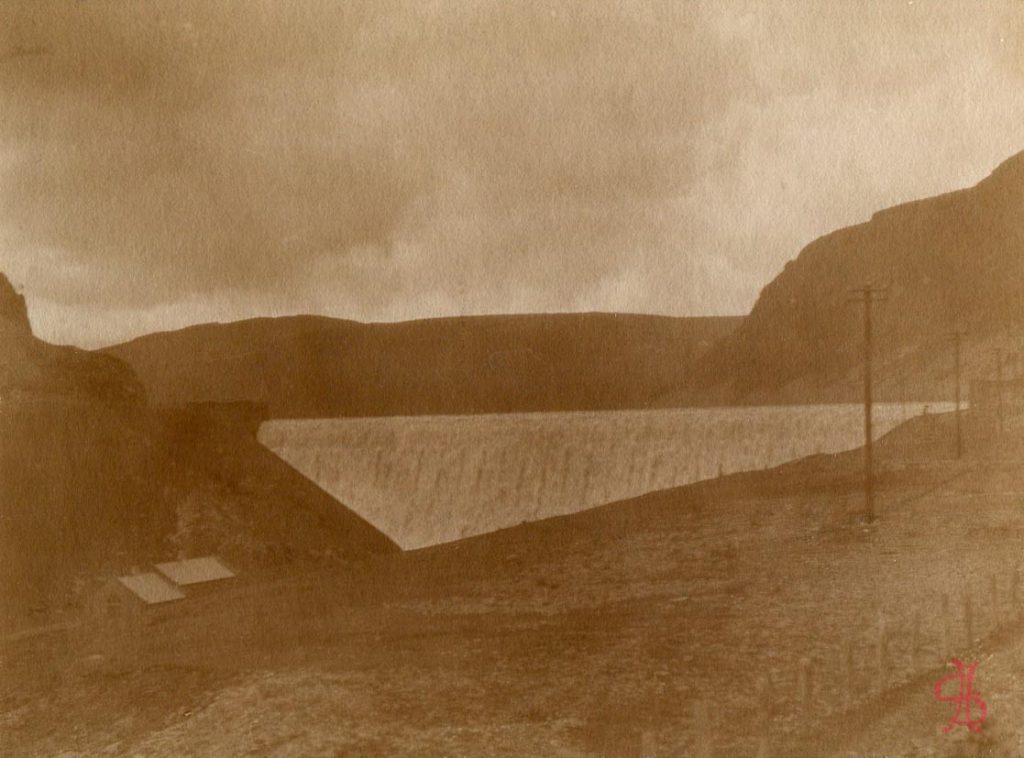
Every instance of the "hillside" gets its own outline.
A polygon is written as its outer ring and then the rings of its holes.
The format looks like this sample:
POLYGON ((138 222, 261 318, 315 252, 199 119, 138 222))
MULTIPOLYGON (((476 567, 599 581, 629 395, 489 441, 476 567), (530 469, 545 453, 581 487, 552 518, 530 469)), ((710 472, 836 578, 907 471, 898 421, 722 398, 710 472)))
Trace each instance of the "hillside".
POLYGON ((447 318, 387 324, 370 324, 308 316, 250 320, 226 324, 208 324, 145 336, 105 351, 133 365, 155 402, 173 404, 194 400, 255 400, 268 402, 273 417, 365 416, 573 410, 647 407, 686 382, 692 364, 711 344, 735 330, 741 318, 678 318, 609 314, 542 315, 447 318))
POLYGON ((34 337, 31 330, 24 298, 17 293, 6 277, 0 274, 0 400, 30 396, 69 396, 100 401, 116 405, 138 405, 144 401, 144 390, 129 367, 112 357, 67 346, 50 345, 34 337))
POLYGON ((4 391, 0 397, 0 627, 22 624, 29 613, 49 620, 82 603, 97 580, 180 555, 218 554, 244 570, 300 563, 350 565, 375 554, 397 551, 394 543, 256 443, 255 432, 206 422, 197 410, 155 412, 145 404, 142 388, 131 369, 114 357, 46 344, 32 336, 22 299, 0 275, 0 333, 4 391))
POLYGON ((700 362, 697 385, 704 396, 733 401, 859 399, 864 312, 850 291, 867 283, 888 287, 887 300, 874 306, 874 329, 880 396, 893 399, 951 397, 953 352, 949 336, 954 329, 967 330, 965 362, 969 378, 994 374, 993 348, 1000 348, 1009 359, 1007 367, 1012 375, 1023 370, 1019 330, 1024 323, 1024 158, 1023 152, 1011 158, 975 187, 882 210, 867 222, 839 230, 811 242, 762 292, 750 315, 734 333, 713 348, 700 362))

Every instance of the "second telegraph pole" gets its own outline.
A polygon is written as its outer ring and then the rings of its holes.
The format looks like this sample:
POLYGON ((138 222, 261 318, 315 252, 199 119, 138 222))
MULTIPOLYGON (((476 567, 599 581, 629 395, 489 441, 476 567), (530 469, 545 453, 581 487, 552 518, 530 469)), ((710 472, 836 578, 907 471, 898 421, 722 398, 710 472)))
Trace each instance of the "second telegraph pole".
POLYGON ((997 413, 998 415, 998 429, 1000 438, 1002 438, 1005 432, 1003 398, 1003 389, 1002 352, 1000 348, 994 348, 994 353, 996 368, 997 413))
POLYGON ((951 337, 954 343, 955 368, 955 432, 956 458, 961 459, 963 452, 963 445, 961 419, 961 341, 965 333, 961 331, 954 331, 951 337))
POLYGON ((885 289, 875 288, 869 283, 850 292, 856 296, 853 302, 863 303, 864 309, 864 431, 865 437, 864 452, 864 471, 865 517, 869 524, 875 520, 874 496, 872 408, 873 403, 872 388, 872 303, 885 301, 885 289))

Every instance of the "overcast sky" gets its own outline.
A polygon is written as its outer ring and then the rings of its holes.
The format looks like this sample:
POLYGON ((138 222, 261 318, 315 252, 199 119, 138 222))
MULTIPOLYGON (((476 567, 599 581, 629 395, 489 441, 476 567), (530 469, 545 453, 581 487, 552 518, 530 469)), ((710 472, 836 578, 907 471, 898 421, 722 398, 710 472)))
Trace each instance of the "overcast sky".
POLYGON ((35 332, 46 339, 91 347, 201 321, 306 312, 367 320, 393 320, 457 314, 598 310, 690 315, 747 313, 762 286, 812 238, 895 203, 973 184, 1024 145, 1024 2, 1017 0, 772 1, 424 0, 168 2, 4 0, 0 5, 0 267, 27 296, 35 332))

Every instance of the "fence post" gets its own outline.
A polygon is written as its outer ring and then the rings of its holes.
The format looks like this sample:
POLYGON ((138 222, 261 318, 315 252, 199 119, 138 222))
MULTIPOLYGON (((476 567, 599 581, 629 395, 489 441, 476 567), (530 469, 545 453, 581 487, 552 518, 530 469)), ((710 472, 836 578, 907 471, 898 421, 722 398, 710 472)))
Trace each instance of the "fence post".
POLYGON ((921 613, 919 608, 915 608, 913 616, 911 640, 910 665, 911 670, 909 675, 912 677, 919 667, 919 652, 921 644, 921 613))
POLYGON ((878 673, 878 680, 880 689, 884 691, 888 685, 888 678, 889 672, 887 663, 888 661, 888 651, 886 621, 884 614, 879 617, 877 632, 877 638, 876 645, 878 673))
POLYGON ((798 677, 798 698, 805 717, 810 712, 812 703, 812 662, 808 657, 804 657, 799 660, 798 677))
POLYGON ((713 752, 713 731, 710 727, 709 720, 709 712, 706 704, 702 699, 694 703, 692 711, 693 721, 693 731, 695 742, 694 755, 700 758, 712 758, 713 752))
POLYGON ((1020 575, 1019 567, 1015 566, 1011 572, 1009 596, 1010 608, 1010 618, 1016 618, 1019 591, 1020 575))
POLYGON ((973 646, 974 640, 973 614, 970 594, 969 589, 965 591, 963 600, 964 608, 964 622, 966 638, 966 648, 973 646))
POLYGON ((991 614, 992 619, 991 630, 994 633, 1001 625, 1001 616, 997 580, 995 575, 991 574, 989 578, 990 592, 990 601, 992 609, 991 614))
POLYGON ((855 691, 853 657, 853 650, 851 642, 848 638, 844 638, 842 645, 841 656, 841 666, 844 686, 843 691, 843 702, 845 707, 849 707, 855 699, 855 691))
POLYGON ((650 758, 655 755, 654 738, 650 730, 641 730, 640 741, 640 750, 642 758, 650 758))
POLYGON ((755 686, 755 696, 757 700, 757 714, 758 728, 762 732, 768 728, 771 722, 772 708, 770 698, 770 684, 767 677, 762 675, 758 679, 755 686))
POLYGON ((949 608, 949 598, 948 594, 943 593, 941 597, 941 628, 940 657, 942 663, 945 663, 951 649, 951 627, 949 608))

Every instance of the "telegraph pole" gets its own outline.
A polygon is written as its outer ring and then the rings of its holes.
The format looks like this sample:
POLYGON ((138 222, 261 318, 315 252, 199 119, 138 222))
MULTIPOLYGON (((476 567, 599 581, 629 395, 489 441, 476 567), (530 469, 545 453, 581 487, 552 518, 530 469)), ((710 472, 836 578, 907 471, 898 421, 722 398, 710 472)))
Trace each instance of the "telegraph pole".
POLYGON ((961 331, 954 331, 951 336, 954 343, 955 359, 955 424, 956 458, 961 459, 963 450, 961 419, 961 340, 965 333, 961 331))
POLYGON ((1002 437, 1004 433, 1003 383, 1002 360, 1002 352, 1000 348, 995 348, 993 351, 995 356, 996 366, 997 400, 997 405, 999 436, 1002 437))
POLYGON ((907 399, 906 382, 905 367, 901 361, 898 365, 897 373, 899 386, 899 400, 901 407, 901 423, 906 421, 907 407, 907 399))
POLYGON ((864 304, 864 423, 865 443, 864 468, 865 514, 868 524, 875 520, 874 497, 872 409, 872 304, 885 301, 886 288, 874 288, 869 282, 862 287, 850 291, 856 297, 850 301, 864 304))

